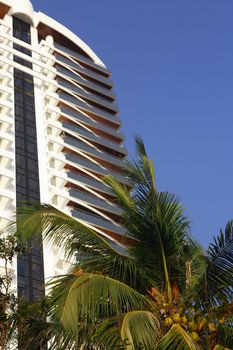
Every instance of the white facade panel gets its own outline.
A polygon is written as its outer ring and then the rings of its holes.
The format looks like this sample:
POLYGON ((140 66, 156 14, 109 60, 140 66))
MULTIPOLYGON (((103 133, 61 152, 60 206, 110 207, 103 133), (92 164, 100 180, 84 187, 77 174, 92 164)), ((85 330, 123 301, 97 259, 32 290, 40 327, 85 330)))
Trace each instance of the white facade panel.
MULTIPOLYGON (((119 224, 121 217, 121 212, 114 203, 114 199, 109 188, 101 181, 104 176, 110 174, 115 176, 123 183, 127 182, 120 173, 127 152, 122 144, 123 136, 120 130, 121 123, 118 113, 109 72, 103 63, 83 41, 58 22, 39 12, 35 13, 29 0, 0 0, 2 4, 7 5, 9 8, 0 20, 0 227, 4 227, 16 210, 16 165, 20 159, 16 159, 15 140, 17 129, 15 124, 14 75, 15 69, 33 78, 35 102, 36 134, 40 195, 40 201, 55 206, 60 210, 74 217, 114 242, 121 241, 121 236, 125 233, 119 224), (31 44, 12 35, 12 16, 17 17, 22 21, 30 24, 31 44)), ((58 256, 55 248, 44 247, 45 277, 50 277, 59 271, 63 257, 58 256)))

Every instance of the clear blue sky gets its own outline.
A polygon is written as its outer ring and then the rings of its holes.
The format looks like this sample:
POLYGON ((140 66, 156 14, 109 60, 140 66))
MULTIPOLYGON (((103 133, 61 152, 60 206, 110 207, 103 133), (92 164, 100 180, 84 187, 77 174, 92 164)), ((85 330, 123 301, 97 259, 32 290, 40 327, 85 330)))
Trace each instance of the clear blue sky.
POLYGON ((128 150, 133 156, 134 144, 134 135, 142 135, 149 154, 156 166, 157 183, 160 190, 167 190, 179 195, 192 221, 192 234, 206 246, 213 235, 217 233, 220 227, 224 227, 227 220, 233 218, 233 51, 233 0, 143 0, 92 0, 88 1, 70 0, 33 0, 35 9, 54 17, 79 35, 99 56, 112 72, 128 150))

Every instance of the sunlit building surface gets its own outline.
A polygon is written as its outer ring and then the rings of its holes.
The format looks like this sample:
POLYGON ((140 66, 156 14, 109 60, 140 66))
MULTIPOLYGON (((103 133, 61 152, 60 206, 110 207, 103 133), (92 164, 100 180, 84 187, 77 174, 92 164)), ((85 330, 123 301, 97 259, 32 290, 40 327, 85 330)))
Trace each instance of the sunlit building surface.
MULTIPOLYGON (((106 174, 112 174, 124 184, 125 180, 119 173, 123 164, 126 151, 122 144, 123 136, 120 130, 121 125, 110 78, 110 73, 103 63, 81 39, 60 23, 40 12, 35 12, 30 0, 0 0, 0 225, 2 229, 12 218, 12 214, 24 201, 47 203, 76 218, 113 242, 120 241, 124 233, 120 223, 121 211, 114 203, 114 199, 109 188, 101 181, 106 174)), ((32 300, 41 294, 41 286, 46 278, 64 271, 64 260, 55 248, 44 247, 42 242, 29 254, 19 258, 15 266, 19 294, 28 300, 32 300)))

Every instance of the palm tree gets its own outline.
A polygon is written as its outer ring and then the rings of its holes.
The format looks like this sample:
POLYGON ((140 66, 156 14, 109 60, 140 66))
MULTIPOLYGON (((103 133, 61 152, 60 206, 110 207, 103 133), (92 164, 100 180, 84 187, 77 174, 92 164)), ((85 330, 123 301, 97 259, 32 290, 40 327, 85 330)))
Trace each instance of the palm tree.
MULTIPOLYGON (((137 137, 136 142, 138 156, 136 160, 128 163, 123 171, 128 180, 127 188, 110 176, 105 179, 106 184, 110 186, 117 199, 118 204, 123 210, 122 224, 127 229, 127 235, 135 242, 122 253, 117 252, 110 243, 76 220, 47 205, 28 206, 19 210, 17 218, 17 230, 19 235, 25 239, 30 238, 43 229, 45 242, 58 245, 68 259, 76 257, 69 274, 54 278, 50 283, 50 293, 48 299, 49 331, 43 330, 48 338, 54 339, 54 330, 50 335, 51 329, 57 329, 57 341, 61 340, 59 349, 87 349, 100 350, 117 349, 136 350, 140 349, 153 350, 219 349, 230 348, 233 343, 232 319, 233 303, 233 221, 228 223, 225 230, 218 235, 205 252, 192 238, 189 229, 189 222, 177 197, 165 192, 159 192, 156 187, 153 164, 148 158, 142 141, 137 137)), ((56 348, 55 340, 51 348, 56 348)))

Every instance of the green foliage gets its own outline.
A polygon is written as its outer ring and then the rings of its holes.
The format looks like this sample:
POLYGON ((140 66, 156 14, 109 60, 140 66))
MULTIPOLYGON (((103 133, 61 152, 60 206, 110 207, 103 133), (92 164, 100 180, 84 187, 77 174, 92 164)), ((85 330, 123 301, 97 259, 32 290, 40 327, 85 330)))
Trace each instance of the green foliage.
POLYGON ((172 284, 176 281, 183 288, 186 282, 185 267, 185 262, 189 256, 193 256, 194 252, 198 247, 191 238, 189 232, 189 220, 185 217, 183 209, 178 200, 174 195, 164 192, 158 192, 154 183, 155 173, 153 167, 152 162, 148 160, 143 143, 140 139, 136 139, 136 144, 138 151, 138 157, 137 161, 129 162, 125 172, 133 192, 129 192, 126 188, 110 176, 105 179, 106 183, 111 187, 118 200, 119 205, 123 208, 124 214, 124 225, 128 231, 128 235, 132 236, 138 241, 131 249, 131 253, 135 258, 138 265, 142 267, 153 280, 159 290, 170 289, 172 284))
POLYGON ((233 345, 233 315, 230 315, 232 316, 226 318, 224 321, 224 323, 219 323, 217 330, 217 336, 216 334, 217 342, 217 343, 227 348, 231 348, 233 345))
POLYGON ((125 341, 125 349, 127 350, 140 349, 138 348, 152 350, 156 348, 161 334, 160 323, 160 319, 154 313, 147 311, 140 311, 136 310, 138 311, 133 311, 126 314, 123 319, 120 330, 121 334, 121 339, 125 341))
POLYGON ((200 350, 202 349, 200 345, 192 339, 192 338, 189 333, 188 333, 178 324, 174 324, 161 340, 158 347, 156 348, 159 350, 178 350, 176 349, 183 350, 200 350))
POLYGON ((231 347, 232 333, 233 247, 233 223, 229 221, 223 234, 222 230, 206 252, 190 236, 189 222, 177 197, 169 193, 158 191, 155 182, 155 173, 152 162, 148 158, 142 141, 137 137, 136 144, 138 155, 137 159, 128 163, 122 173, 127 177, 128 185, 124 186, 111 176, 104 179, 116 197, 117 203, 123 210, 122 223, 134 244, 121 254, 113 248, 111 244, 83 224, 47 205, 26 206, 17 212, 17 234, 21 240, 33 239, 43 231, 46 243, 56 245, 68 260, 72 258, 73 265, 66 275, 54 278, 49 284, 50 292, 48 297, 44 302, 46 307, 38 306, 30 306, 25 314, 24 322, 19 322, 27 349, 32 350, 34 344, 40 344, 41 339, 50 340, 52 349, 66 350, 71 349, 108 350, 120 349, 129 350, 187 350, 211 349, 218 344, 231 347), (47 319, 38 315, 42 310, 47 319))
POLYGON ((14 277, 13 263, 13 259, 15 255, 19 253, 22 249, 16 236, 12 234, 8 234, 1 232, 0 241, 0 257, 2 266, 0 272, 0 340, 2 349, 14 343, 16 331, 15 326, 15 316, 17 305, 17 299, 12 285, 12 281, 14 277))
POLYGON ((136 309, 142 309, 150 306, 149 300, 135 290, 115 279, 110 278, 101 274, 83 272, 78 276, 73 275, 62 277, 54 282, 53 285, 52 304, 56 305, 56 313, 61 320, 65 329, 66 329, 75 335, 79 333, 80 327, 87 325, 95 324, 101 322, 105 318, 109 318, 117 314, 118 314, 136 309))

